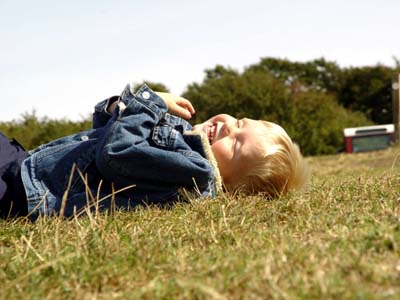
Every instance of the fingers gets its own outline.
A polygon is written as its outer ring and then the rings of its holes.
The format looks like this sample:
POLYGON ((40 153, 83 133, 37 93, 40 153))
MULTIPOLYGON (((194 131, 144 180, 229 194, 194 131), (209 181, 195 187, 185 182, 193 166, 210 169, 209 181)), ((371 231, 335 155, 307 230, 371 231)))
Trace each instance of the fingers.
POLYGON ((193 106, 190 101, 184 98, 180 97, 176 103, 181 107, 185 108, 186 109, 192 114, 196 113, 195 112, 195 110, 193 106))
POLYGON ((182 118, 186 119, 190 119, 192 117, 192 113, 188 110, 184 108, 177 106, 174 112, 174 114, 182 118))
POLYGON ((182 97, 178 96, 168 93, 156 92, 156 94, 160 96, 164 101, 167 104, 168 110, 170 113, 185 119, 190 119, 195 112, 195 110, 193 106, 190 101, 182 97))

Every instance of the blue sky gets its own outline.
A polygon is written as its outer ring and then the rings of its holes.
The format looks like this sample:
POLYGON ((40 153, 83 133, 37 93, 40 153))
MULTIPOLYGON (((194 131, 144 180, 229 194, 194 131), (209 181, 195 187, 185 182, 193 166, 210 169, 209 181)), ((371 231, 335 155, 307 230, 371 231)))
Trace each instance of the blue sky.
POLYGON ((174 0, 165 1, 85 0, 56 1, 0 0, 0 120, 5 121, 20 118, 21 114, 35 109, 40 116, 78 120, 88 115, 96 102, 121 92, 126 83, 149 80, 163 83, 179 95, 189 83, 200 82, 204 76, 204 70, 220 64, 240 70, 266 56, 302 61, 323 57, 344 66, 359 66, 379 63, 394 65, 393 56, 400 57, 399 22, 400 1, 352 0, 321 1, 313 0, 245 1, 223 0, 182 1, 174 0))

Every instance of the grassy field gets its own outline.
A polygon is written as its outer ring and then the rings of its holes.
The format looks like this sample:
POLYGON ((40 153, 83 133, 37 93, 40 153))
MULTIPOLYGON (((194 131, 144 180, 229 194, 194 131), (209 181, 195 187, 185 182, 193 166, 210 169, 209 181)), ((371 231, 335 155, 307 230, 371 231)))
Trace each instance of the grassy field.
POLYGON ((23 220, 0 222, 0 299, 400 299, 400 157, 400 147, 388 150, 354 155, 340 155, 309 158, 314 177, 306 190, 274 201, 266 201, 259 197, 246 198, 222 196, 215 200, 182 204, 168 210, 149 208, 129 213, 116 212, 112 215, 89 216, 67 221, 53 218, 41 219, 33 224, 23 220))

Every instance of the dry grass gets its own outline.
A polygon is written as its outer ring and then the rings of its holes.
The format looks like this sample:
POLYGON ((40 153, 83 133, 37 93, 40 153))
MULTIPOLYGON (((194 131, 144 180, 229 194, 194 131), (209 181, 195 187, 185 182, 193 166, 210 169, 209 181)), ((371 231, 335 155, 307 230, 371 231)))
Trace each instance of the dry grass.
POLYGON ((259 197, 220 197, 214 201, 195 201, 167 210, 152 208, 139 209, 132 213, 118 212, 111 215, 88 216, 67 221, 54 218, 43 218, 32 224, 23 220, 0 221, 0 299, 399 299, 400 292, 400 164, 397 160, 400 148, 393 149, 372 153, 318 157, 309 159, 314 175, 310 186, 302 193, 298 193, 269 202, 259 197))

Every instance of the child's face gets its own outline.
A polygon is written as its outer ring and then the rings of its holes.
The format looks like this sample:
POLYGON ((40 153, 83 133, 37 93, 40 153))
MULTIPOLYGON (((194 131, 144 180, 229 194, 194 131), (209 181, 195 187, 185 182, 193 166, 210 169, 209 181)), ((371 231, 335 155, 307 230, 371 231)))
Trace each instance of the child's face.
POLYGON ((247 173, 252 166, 258 156, 255 145, 259 144, 261 136, 265 136, 266 126, 260 122, 255 120, 245 118, 239 120, 227 114, 221 114, 213 117, 203 123, 194 126, 192 131, 203 131, 207 136, 225 184, 229 186, 238 181, 242 175, 247 173))

